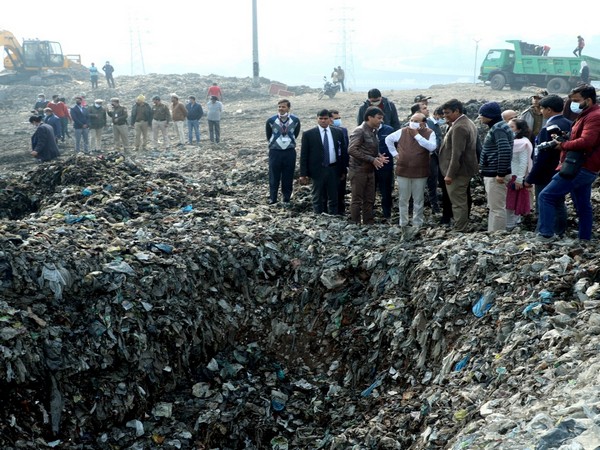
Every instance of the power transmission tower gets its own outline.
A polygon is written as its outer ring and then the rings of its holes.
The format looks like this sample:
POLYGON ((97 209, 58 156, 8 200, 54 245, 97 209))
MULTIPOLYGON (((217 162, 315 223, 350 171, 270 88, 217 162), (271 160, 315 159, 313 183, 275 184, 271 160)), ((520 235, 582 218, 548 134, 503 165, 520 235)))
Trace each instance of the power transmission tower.
POLYGON ((140 29, 139 23, 136 19, 134 24, 129 16, 130 24, 129 22, 130 45, 130 65, 131 75, 134 75, 136 71, 135 63, 138 59, 141 65, 141 74, 145 76, 145 66, 142 45, 140 29), (139 59, 138 57, 138 51, 139 53, 139 59), (137 38, 137 43, 135 42, 137 38))
POLYGON ((347 0, 342 0, 340 5, 331 10, 331 16, 335 22, 333 31, 337 37, 333 40, 336 44, 335 57, 336 64, 341 66, 345 73, 345 85, 347 90, 352 90, 355 83, 355 77, 353 55, 352 48, 353 20, 353 8, 347 5, 347 0))

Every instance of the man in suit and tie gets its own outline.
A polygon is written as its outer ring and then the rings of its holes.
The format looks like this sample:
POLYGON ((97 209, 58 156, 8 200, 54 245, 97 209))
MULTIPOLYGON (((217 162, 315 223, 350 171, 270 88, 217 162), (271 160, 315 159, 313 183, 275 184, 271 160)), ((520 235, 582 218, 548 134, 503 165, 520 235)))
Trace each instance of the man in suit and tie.
POLYGON ((307 185, 309 177, 312 181, 312 199, 314 212, 319 214, 324 211, 323 197, 327 197, 327 209, 330 214, 338 214, 338 184, 343 172, 342 152, 347 150, 342 130, 330 126, 332 113, 325 108, 317 113, 317 126, 303 133, 301 141, 300 170, 299 182, 307 185))

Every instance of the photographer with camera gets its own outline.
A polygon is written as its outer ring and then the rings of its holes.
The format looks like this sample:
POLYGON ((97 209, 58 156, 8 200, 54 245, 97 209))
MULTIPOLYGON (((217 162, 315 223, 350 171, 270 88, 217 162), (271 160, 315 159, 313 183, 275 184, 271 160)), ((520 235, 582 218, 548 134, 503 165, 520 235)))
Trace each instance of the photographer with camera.
POLYGON ((591 187, 600 170, 600 135, 600 107, 596 103, 596 89, 590 85, 579 85, 570 92, 569 97, 572 103, 571 108, 576 112, 581 111, 572 127, 569 140, 562 142, 558 139, 553 140, 556 144, 556 150, 560 150, 559 173, 555 174, 549 184, 541 192, 539 196, 539 202, 540 212, 538 241, 547 243, 554 240, 556 211, 557 206, 567 193, 570 193, 578 216, 579 230, 578 234, 579 240, 591 241, 593 218, 591 200, 591 187))
MULTIPOLYGON (((561 135, 570 131, 572 123, 561 114, 565 103, 559 95, 550 95, 541 99, 539 103, 541 111, 546 123, 535 138, 534 161, 531 171, 525 179, 524 186, 529 187, 533 185, 536 202, 536 212, 538 216, 538 223, 535 231, 539 233, 539 196, 541 192, 550 182, 553 176, 557 173, 556 169, 559 163, 560 152, 556 148, 553 136, 561 135)), ((556 205, 554 234, 561 236, 565 233, 567 222, 567 211, 563 196, 562 200, 558 200, 556 205)))

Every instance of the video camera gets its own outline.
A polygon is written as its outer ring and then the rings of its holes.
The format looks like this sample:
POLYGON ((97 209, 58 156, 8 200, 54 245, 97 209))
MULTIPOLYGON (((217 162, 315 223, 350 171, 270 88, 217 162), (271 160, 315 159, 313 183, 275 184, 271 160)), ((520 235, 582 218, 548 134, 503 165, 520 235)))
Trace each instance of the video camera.
POLYGON ((570 133, 563 131, 556 125, 550 125, 546 130, 548 134, 553 138, 553 140, 542 143, 537 146, 537 151, 544 151, 552 149, 556 147, 559 142, 564 142, 570 139, 570 133))

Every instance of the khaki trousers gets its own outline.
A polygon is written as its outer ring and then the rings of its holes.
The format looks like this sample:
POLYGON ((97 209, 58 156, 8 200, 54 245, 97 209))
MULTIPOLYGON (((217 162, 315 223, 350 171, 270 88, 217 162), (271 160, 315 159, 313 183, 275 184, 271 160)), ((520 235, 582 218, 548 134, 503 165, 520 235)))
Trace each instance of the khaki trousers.
POLYGON ((452 210, 454 221, 454 230, 463 232, 467 231, 469 220, 468 199, 467 192, 471 178, 470 176, 458 176, 452 179, 452 183, 445 186, 452 206, 452 210))

